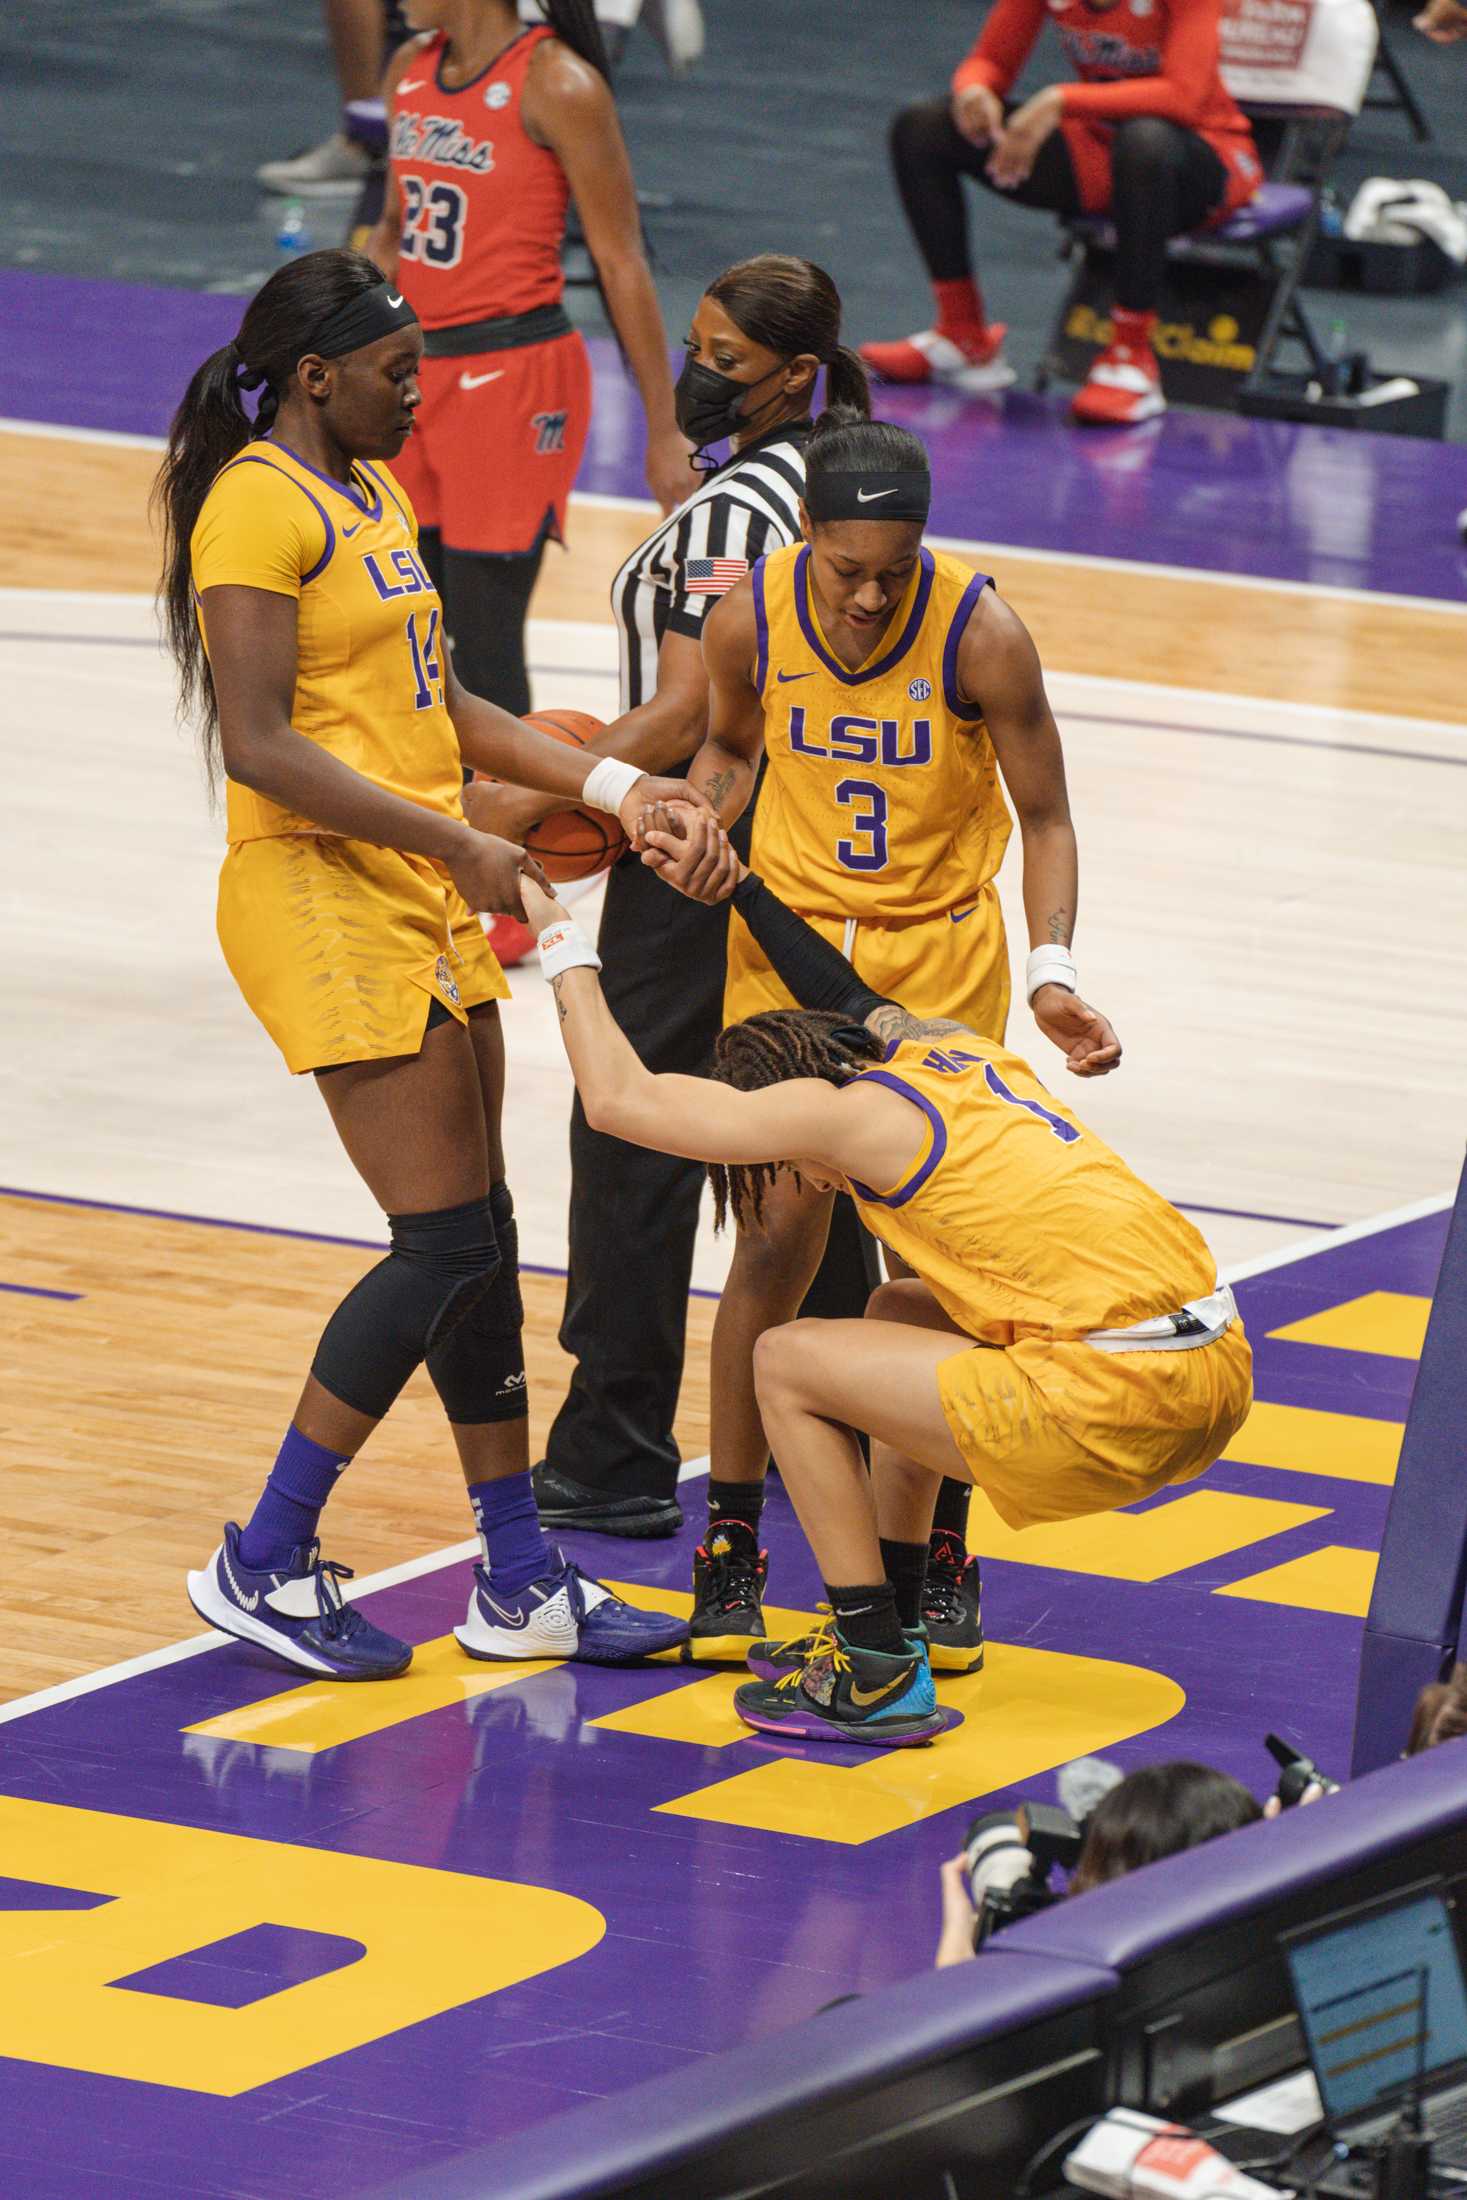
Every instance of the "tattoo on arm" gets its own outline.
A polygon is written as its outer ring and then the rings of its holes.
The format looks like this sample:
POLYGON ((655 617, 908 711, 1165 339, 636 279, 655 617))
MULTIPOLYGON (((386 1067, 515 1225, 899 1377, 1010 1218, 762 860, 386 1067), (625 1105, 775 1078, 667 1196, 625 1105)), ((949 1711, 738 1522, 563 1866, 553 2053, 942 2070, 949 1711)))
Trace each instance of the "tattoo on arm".
POLYGON ((560 1022, 564 1024, 567 1018, 567 1010, 562 991, 562 981, 560 977, 556 977, 551 982, 560 1022))
POLYGON ((964 1031, 968 1028, 953 1019, 919 1019, 896 1004, 885 1004, 870 1013, 866 1020, 866 1027, 886 1044, 917 1040, 933 1039, 964 1031))
POLYGON ((730 768, 714 774, 706 783, 703 791, 715 810, 721 810, 722 804, 734 785, 735 777, 734 769, 730 768))
POLYGON ((1073 913, 1066 908, 1060 907, 1051 913, 1048 922, 1048 933, 1051 943, 1066 947, 1071 944, 1073 929, 1073 913))

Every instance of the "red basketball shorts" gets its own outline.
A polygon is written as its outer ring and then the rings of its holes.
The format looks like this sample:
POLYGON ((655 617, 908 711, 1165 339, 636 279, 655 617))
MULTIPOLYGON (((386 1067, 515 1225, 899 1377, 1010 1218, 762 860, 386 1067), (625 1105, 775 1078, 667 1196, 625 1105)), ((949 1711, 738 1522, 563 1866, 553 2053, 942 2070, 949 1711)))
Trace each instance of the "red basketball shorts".
POLYGON ((480 554, 517 555, 531 550, 546 532, 563 540, 567 502, 587 439, 591 404, 591 368, 581 335, 572 331, 546 342, 463 357, 422 359, 419 375, 422 396, 413 431, 391 467, 412 501, 420 527, 438 529, 446 548, 480 554))
MULTIPOLYGON (((1062 121, 1060 126, 1075 175, 1083 213, 1097 216, 1110 210, 1112 199, 1112 125, 1078 117, 1062 121)), ((1211 219, 1221 220, 1252 199, 1264 177, 1250 134, 1202 132, 1203 139, 1222 162, 1228 174, 1224 197, 1211 219)))

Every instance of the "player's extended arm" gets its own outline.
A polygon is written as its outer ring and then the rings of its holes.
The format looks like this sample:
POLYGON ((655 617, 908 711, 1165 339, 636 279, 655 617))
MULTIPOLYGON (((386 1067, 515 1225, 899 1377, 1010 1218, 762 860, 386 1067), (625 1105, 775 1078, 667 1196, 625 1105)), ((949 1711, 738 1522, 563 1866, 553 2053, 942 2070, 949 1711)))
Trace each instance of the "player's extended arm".
POLYGON ((667 336, 643 246, 631 169, 611 90, 595 69, 568 48, 549 45, 532 59, 521 110, 529 135, 554 151, 566 173, 611 319, 639 388, 647 424, 646 479, 665 512, 690 495, 698 480, 690 465, 690 447, 676 426, 667 336))
POLYGON ((290 724, 297 673, 297 599, 250 586, 228 585, 205 589, 200 600, 218 709, 221 748, 228 777, 331 833, 428 857, 442 863, 472 908, 520 914, 520 872, 535 868, 522 848, 474 829, 470 824, 386 791, 300 733, 290 724))
MULTIPOLYGON (((763 705, 753 679, 758 645, 752 581, 746 577, 713 606, 704 624, 701 655, 708 679, 708 731, 689 767, 685 785, 713 811, 720 827, 729 826, 742 814, 753 794, 763 743, 763 705)), ((654 864, 671 884, 694 899, 710 903, 726 897, 731 882, 723 873, 723 839, 711 818, 688 833, 683 850, 675 859, 659 850, 654 864)))
MULTIPOLYGON (((445 667, 445 696, 466 764, 499 780, 574 803, 602 758, 571 748, 464 688, 457 678, 450 658, 445 667)), ((629 838, 636 838, 643 810, 654 803, 697 801, 681 779, 665 779, 643 775, 620 803, 618 813, 629 838)))
MULTIPOLYGON (((645 1068, 606 1006, 595 969, 575 966, 552 978, 563 1039, 590 1127, 634 1144, 695 1160, 747 1163, 806 1159, 838 1169, 843 1165, 834 1149, 843 1144, 838 1121, 839 1089, 819 1079, 798 1079, 748 1094, 709 1079, 671 1074, 655 1075, 645 1068)), ((526 887, 526 905, 532 925, 540 931, 567 914, 548 894, 526 887)))
MULTIPOLYGON (((1022 621, 991 587, 984 590, 960 643, 957 664, 958 693, 984 718, 1006 786, 1018 813, 1023 849, 1023 894, 1031 951, 1044 947, 1067 949, 1073 941, 1078 899, 1078 850, 1069 806, 1062 746, 1045 691, 1038 654, 1022 621)), ((1067 1053, 1068 1065, 1077 1075, 1100 1075, 1120 1062, 1120 1047, 1106 1019, 1084 1005, 1072 989, 1052 983, 1036 990, 1032 1004, 1037 1023, 1067 1053)))

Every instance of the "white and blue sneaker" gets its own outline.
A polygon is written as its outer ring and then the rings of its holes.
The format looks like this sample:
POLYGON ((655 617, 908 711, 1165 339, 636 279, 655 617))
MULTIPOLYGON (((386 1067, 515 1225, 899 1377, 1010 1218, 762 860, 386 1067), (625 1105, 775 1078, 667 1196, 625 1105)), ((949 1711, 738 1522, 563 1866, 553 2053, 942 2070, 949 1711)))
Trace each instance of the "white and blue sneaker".
POLYGON ((465 1622, 453 1631, 468 1656, 487 1661, 570 1659, 601 1665, 629 1665, 660 1651, 676 1648, 689 1637, 687 1620, 628 1604, 590 1578, 552 1545, 553 1570, 513 1596, 496 1591, 486 1567, 475 1565, 474 1583, 465 1622))
POLYGON ((411 1662, 413 1647, 376 1627, 342 1597, 338 1581, 352 1578, 352 1568, 320 1559, 318 1541, 296 1550, 287 1568, 258 1570, 246 1567, 239 1558, 240 1527, 232 1521, 225 1526, 224 1539, 204 1569, 187 1574, 187 1593, 198 1615, 220 1631, 269 1650, 297 1671, 348 1681, 382 1680, 401 1674, 411 1662))

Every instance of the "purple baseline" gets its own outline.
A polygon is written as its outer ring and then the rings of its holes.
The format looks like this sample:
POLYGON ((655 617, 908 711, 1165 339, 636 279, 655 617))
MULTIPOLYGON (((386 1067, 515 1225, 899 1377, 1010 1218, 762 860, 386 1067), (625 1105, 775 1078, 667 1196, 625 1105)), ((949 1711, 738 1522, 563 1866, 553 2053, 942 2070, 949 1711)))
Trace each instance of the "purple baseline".
MULTIPOLYGON (((1467 449, 1451 444, 1180 410, 1132 431, 1081 435, 1066 425, 1064 397, 1013 390, 996 399, 969 399, 952 392, 882 389, 876 409, 921 434, 934 460, 933 531, 950 537, 1244 576, 1391 592, 1460 603, 1467 597, 1467 561, 1457 534, 1457 515, 1467 504, 1467 449)), ((162 434, 195 365, 235 334, 244 300, 231 296, 0 269, 0 323, 7 331, 0 367, 0 417, 148 436, 162 434)), ((578 486, 582 491, 644 500, 642 414, 611 339, 591 338, 597 401, 578 486)), ((1097 589, 1128 585, 1098 573, 1097 589)))

